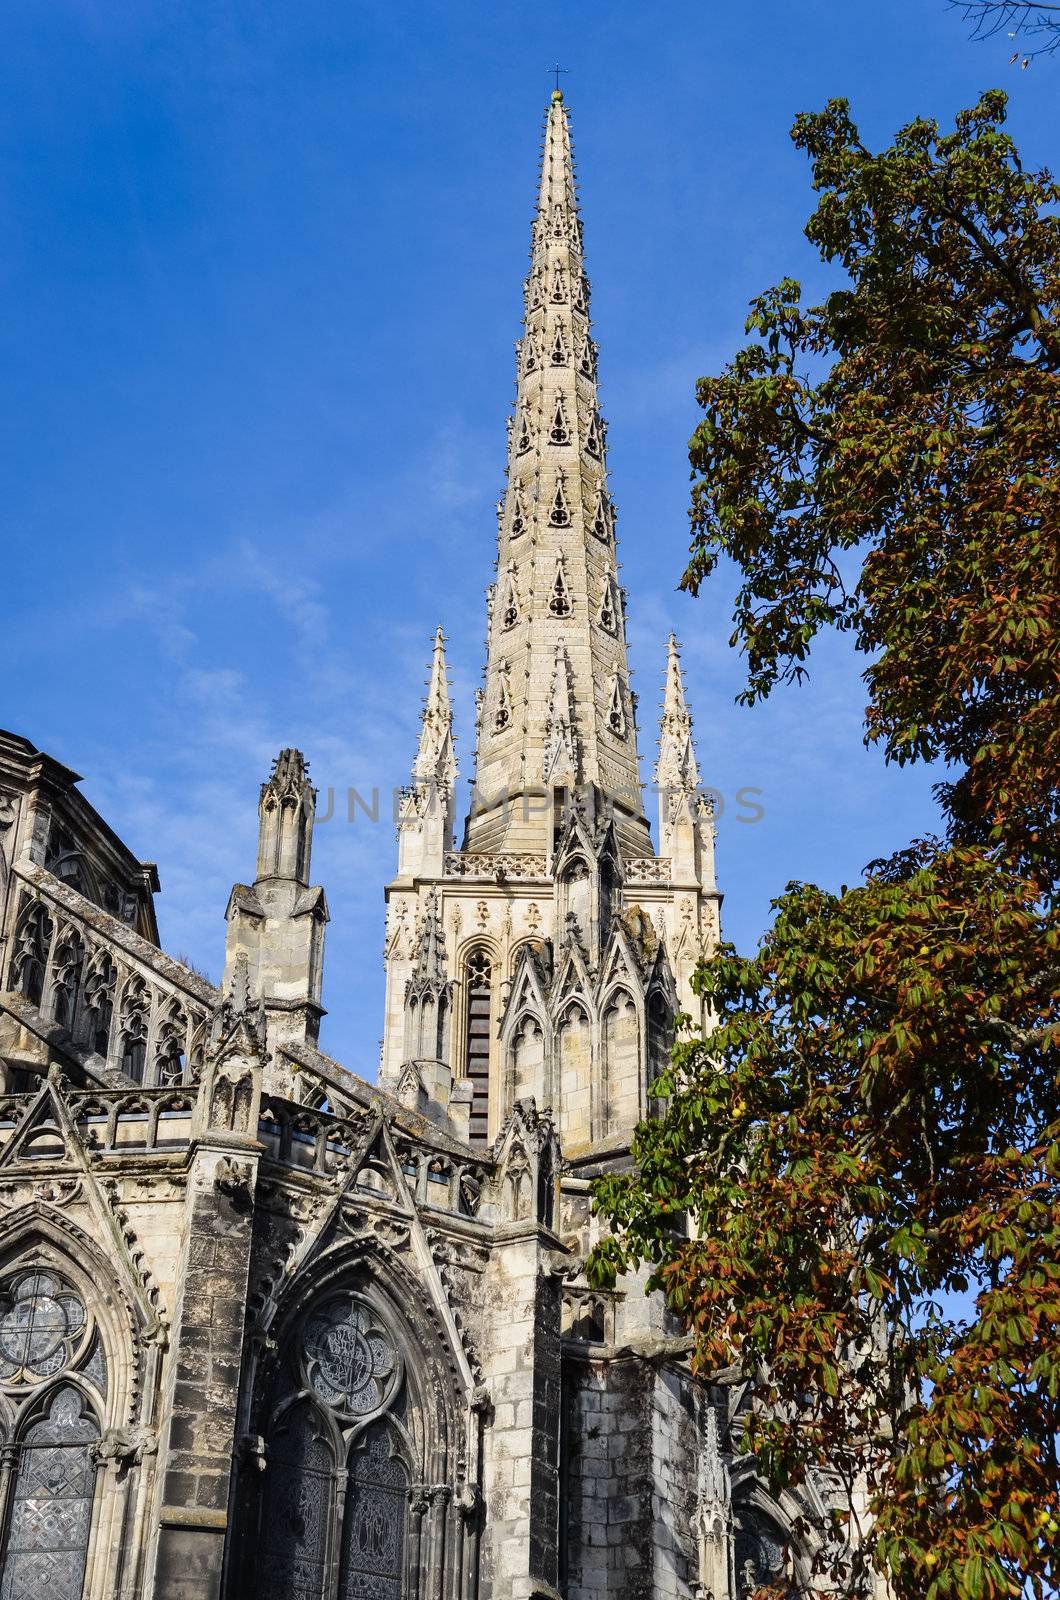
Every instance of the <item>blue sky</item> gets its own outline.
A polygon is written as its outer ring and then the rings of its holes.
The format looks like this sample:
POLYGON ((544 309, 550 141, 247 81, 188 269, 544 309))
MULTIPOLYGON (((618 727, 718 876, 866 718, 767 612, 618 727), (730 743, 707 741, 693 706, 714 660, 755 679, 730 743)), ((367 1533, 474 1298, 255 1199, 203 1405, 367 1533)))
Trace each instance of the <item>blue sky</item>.
MULTIPOLYGON (((874 144, 917 113, 946 120, 990 85, 1010 90, 1012 128, 1028 161, 1054 164, 1058 63, 1010 68, 1005 38, 976 44, 944 1, 761 0, 753 9, 695 3, 409 0, 4 0, 0 108, 0 272, 3 285, 0 492, 5 538, 0 720, 84 774, 83 790, 139 854, 160 864, 163 942, 219 977, 228 886, 253 874, 257 788, 281 744, 303 748, 320 787, 389 790, 408 776, 434 626, 447 629, 464 778, 470 776, 471 701, 481 665, 505 435, 549 61, 562 60, 572 115, 641 722, 641 752, 650 771, 667 631, 681 637, 704 777, 724 795, 718 854, 727 935, 749 948, 789 877, 836 885, 934 820, 927 773, 889 771, 861 746, 859 665, 837 640, 819 650, 811 683, 752 711, 734 706, 741 665, 728 649, 730 582, 721 580, 696 601, 675 593, 687 545, 687 437, 695 425, 694 382, 737 348, 749 296, 790 271, 812 288, 825 280, 801 233, 812 204, 805 161, 786 137, 794 115, 843 93, 874 144), (762 822, 739 822, 735 792, 761 789, 762 822)), ((319 827, 313 869, 330 898, 323 1047, 373 1077, 381 1022, 383 885, 396 866, 393 827, 387 817, 319 827)))

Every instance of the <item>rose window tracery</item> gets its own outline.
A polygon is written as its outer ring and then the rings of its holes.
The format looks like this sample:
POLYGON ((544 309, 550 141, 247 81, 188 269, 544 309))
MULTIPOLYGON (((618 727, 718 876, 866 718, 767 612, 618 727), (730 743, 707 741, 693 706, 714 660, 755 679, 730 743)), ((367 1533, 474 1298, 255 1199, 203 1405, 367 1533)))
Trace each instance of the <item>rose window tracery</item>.
POLYGON ((54 1274, 35 1270, 13 1281, 0 1298, 0 1381, 8 1383, 37 1383, 64 1370, 72 1361, 85 1329, 86 1313, 79 1297, 54 1274))
POLYGON ((365 1302, 343 1300, 332 1304, 310 1317, 305 1326, 304 1354, 309 1384, 320 1399, 335 1409, 354 1416, 364 1416, 383 1406, 392 1396, 400 1376, 398 1358, 388 1335, 365 1302))

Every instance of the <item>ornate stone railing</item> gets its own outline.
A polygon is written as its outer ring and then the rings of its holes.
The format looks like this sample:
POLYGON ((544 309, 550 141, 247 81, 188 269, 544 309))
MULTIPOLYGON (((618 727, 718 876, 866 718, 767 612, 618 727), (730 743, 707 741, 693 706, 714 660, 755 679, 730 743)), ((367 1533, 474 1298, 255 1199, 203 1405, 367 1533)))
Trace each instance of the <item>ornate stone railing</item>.
POLYGON ((445 856, 445 873, 450 876, 490 879, 496 881, 508 879, 529 879, 542 878, 547 875, 546 858, 542 855, 526 853, 475 853, 451 852, 445 856))
MULTIPOLYGON (((185 1148, 190 1141, 196 1089, 179 1088, 65 1091, 70 1114, 89 1151, 102 1156, 131 1153, 167 1152, 185 1148)), ((33 1125, 22 1153, 42 1160, 66 1158, 61 1135, 54 1124, 45 1119, 33 1125)), ((36 1096, 32 1092, 0 1099, 0 1149, 8 1143, 36 1096)))
POLYGON ((11 873, 18 887, 7 964, 0 986, 19 994, 38 1011, 42 1020, 60 1025, 84 1051, 97 1057, 99 1070, 124 1074, 138 1084, 170 1086, 195 1080, 201 1067, 208 1019, 220 996, 213 986, 40 867, 16 864, 11 873))
POLYGON ((631 858, 624 863, 625 879, 627 885, 665 884, 669 882, 672 864, 670 857, 660 856, 659 857, 631 858))
MULTIPOLYGON (((263 1096, 258 1135, 272 1161, 332 1178, 358 1163, 355 1188, 387 1200, 400 1202, 398 1176, 382 1142, 375 1134, 382 1122, 378 1110, 365 1109, 344 1116, 302 1106, 271 1096, 263 1096)), ((448 1151, 424 1145, 421 1139, 411 1140, 391 1128, 393 1153, 405 1185, 418 1203, 473 1216, 477 1209, 486 1170, 482 1164, 460 1159, 448 1151)))

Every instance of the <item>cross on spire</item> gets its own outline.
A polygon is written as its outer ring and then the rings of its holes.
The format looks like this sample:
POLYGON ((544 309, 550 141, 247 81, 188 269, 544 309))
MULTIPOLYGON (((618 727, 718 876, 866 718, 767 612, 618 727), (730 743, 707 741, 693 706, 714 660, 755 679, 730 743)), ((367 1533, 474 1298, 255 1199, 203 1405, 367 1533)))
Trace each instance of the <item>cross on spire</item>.
POLYGON ((554 92, 556 96, 560 96, 561 92, 559 79, 561 74, 567 74, 569 71, 558 63, 545 70, 555 75, 555 88, 554 92))

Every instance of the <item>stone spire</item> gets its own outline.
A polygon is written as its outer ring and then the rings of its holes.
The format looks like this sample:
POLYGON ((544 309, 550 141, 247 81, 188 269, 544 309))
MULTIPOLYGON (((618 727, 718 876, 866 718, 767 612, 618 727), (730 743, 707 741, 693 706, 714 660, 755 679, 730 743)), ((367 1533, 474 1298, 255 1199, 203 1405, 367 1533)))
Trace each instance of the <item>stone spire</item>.
POLYGON ((665 797, 665 791, 689 791, 698 788, 700 777, 692 740, 692 721, 686 701, 677 639, 672 632, 668 640, 668 654, 658 758, 654 775, 656 784, 665 797))
POLYGON ((517 345, 517 393, 509 434, 506 493, 500 509, 498 584, 491 596, 491 627, 478 727, 475 795, 465 840, 465 849, 550 852, 554 834, 554 791, 568 788, 573 765, 592 811, 614 801, 617 833, 626 855, 647 856, 652 850, 641 802, 636 731, 614 539, 614 512, 607 485, 605 433, 597 391, 595 345, 590 335, 589 286, 584 267, 567 109, 557 89, 548 110, 529 276, 525 285, 524 335, 517 345), (558 649, 564 650, 572 726, 556 707, 558 649), (557 741, 577 758, 556 765, 557 741))
POLYGON ((452 846, 454 788, 458 771, 453 736, 453 716, 448 684, 443 631, 440 625, 435 635, 427 694, 422 712, 420 738, 412 770, 412 783, 403 793, 399 816, 399 873, 415 875, 426 871, 441 873, 443 854, 452 846))
POLYGON ((423 708, 419 746, 413 769, 413 782, 435 784, 440 788, 452 788, 458 773, 453 736, 453 716, 448 684, 443 630, 440 625, 436 631, 427 696, 423 708))
POLYGON ((707 884, 713 884, 713 837, 712 804, 700 791, 700 774, 692 737, 692 720, 686 701, 677 639, 670 633, 658 756, 654 776, 659 796, 659 829, 660 853, 671 858, 671 872, 676 882, 688 877, 707 884))

